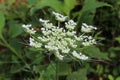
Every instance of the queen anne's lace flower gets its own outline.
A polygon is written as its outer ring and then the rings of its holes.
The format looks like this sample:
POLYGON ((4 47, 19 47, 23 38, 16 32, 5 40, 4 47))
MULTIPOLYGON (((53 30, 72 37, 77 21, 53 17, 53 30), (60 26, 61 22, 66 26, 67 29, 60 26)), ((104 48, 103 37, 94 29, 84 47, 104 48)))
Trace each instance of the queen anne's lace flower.
POLYGON ((32 28, 31 29, 31 24, 25 25, 24 23, 22 26, 25 30, 27 32, 30 34, 35 34, 36 31, 32 28))
POLYGON ((67 16, 64 16, 58 13, 54 12, 52 12, 55 16, 58 21, 63 22, 66 20, 67 16))
POLYGON ((82 26, 81 31, 87 33, 91 32, 92 30, 96 30, 97 28, 90 25, 85 24, 87 23, 82 23, 82 26))
POLYGON ((34 41, 36 40, 30 37, 29 40, 29 45, 35 47, 35 48, 39 48, 43 45, 42 44, 36 41, 34 41))
MULTIPOLYGON (((57 26, 55 26, 48 20, 39 19, 40 23, 41 22, 43 26, 41 29, 42 35, 36 37, 35 35, 31 36, 29 40, 30 44, 29 45, 36 48, 43 48, 45 49, 51 53, 53 53, 58 59, 63 60, 64 57, 68 55, 70 55, 78 59, 83 60, 87 60, 88 58, 88 57, 80 52, 79 53, 77 49, 81 48, 83 46, 89 46, 95 44, 96 44, 95 38, 94 40, 92 36, 80 35, 81 36, 76 35, 76 31, 74 29, 76 26, 76 22, 72 21, 74 20, 70 20, 67 22, 65 22, 65 27, 57 26)), ((94 29, 97 29, 94 27, 86 25, 88 24, 83 23, 82 28, 82 32, 90 32, 94 29)), ((64 16, 58 13, 54 12, 53 13, 58 21, 62 22, 66 20, 67 16, 64 16)), ((24 28, 27 30, 25 31, 31 34, 36 34, 34 33, 37 32, 32 29, 34 28, 31 28, 31 25, 23 25, 23 29, 24 28)))
POLYGON ((75 28, 76 24, 73 20, 69 20, 69 21, 65 23, 66 28, 70 30, 73 30, 75 28))
POLYGON ((73 51, 72 54, 73 56, 79 59, 84 60, 88 60, 88 57, 82 54, 83 53, 78 53, 75 51, 73 51))

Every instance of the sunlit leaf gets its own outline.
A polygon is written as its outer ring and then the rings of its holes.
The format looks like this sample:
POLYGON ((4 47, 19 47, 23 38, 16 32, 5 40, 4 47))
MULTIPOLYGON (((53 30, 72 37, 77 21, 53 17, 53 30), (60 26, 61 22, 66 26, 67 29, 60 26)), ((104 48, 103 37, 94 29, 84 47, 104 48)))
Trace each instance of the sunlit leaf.
POLYGON ((5 18, 3 13, 1 11, 0 13, 0 38, 2 35, 3 30, 5 23, 5 18))
POLYGON ((69 16, 70 12, 75 6, 76 0, 64 0, 64 2, 62 10, 69 16))

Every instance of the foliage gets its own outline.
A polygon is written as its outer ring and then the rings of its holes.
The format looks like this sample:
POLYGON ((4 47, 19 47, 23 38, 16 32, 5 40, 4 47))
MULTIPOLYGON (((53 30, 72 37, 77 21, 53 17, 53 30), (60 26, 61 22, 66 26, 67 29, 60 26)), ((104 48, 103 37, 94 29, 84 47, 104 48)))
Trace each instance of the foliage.
POLYGON ((120 53, 119 55, 120 49, 120 23, 119 25, 120 17, 120 0, 1 0, 0 3, 0 56, 0 80, 91 80, 120 80, 120 53), (33 48, 28 45, 29 43, 28 39, 29 35, 25 33, 22 27, 22 24, 27 24, 31 23, 32 24, 34 29, 39 31, 38 25, 40 27, 42 26, 38 21, 40 17, 51 20, 54 24, 58 23, 54 21, 54 17, 51 14, 52 10, 68 16, 77 22, 77 29, 76 27, 77 34, 80 34, 80 31, 82 23, 85 23, 96 26, 98 27, 97 33, 90 33, 95 36, 94 38, 98 39, 98 43, 97 46, 85 47, 83 51, 87 55, 93 57, 91 60, 87 61, 79 61, 70 60, 69 58, 63 61, 61 61, 55 60, 54 55, 49 55, 43 54, 42 50, 37 50, 33 48))

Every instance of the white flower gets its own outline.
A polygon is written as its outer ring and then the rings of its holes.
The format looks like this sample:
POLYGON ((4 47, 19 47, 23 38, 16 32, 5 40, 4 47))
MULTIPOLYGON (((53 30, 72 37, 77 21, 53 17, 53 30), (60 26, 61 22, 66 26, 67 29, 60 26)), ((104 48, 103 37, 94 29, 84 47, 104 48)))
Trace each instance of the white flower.
POLYGON ((61 22, 65 21, 67 17, 68 16, 64 16, 58 13, 54 12, 51 12, 55 15, 56 19, 57 20, 61 22))
POLYGON ((64 53, 69 53, 70 49, 68 48, 61 51, 64 53))
POLYGON ((34 39, 30 37, 29 40, 30 44, 28 45, 33 46, 34 44, 34 39))
POLYGON ((75 28, 76 24, 73 20, 69 20, 69 21, 65 23, 65 27, 70 30, 73 30, 75 28))
POLYGON ((84 39, 80 37, 82 36, 76 37, 78 36, 74 35, 75 40, 78 41, 82 41, 84 39))
MULTIPOLYGON (((42 23, 43 27, 41 29, 42 34, 40 35, 36 34, 38 35, 32 35, 36 32, 32 27, 31 29, 31 25, 23 25, 23 27, 26 31, 27 32, 31 34, 32 38, 30 36, 29 43, 30 41, 29 45, 36 48, 42 48, 50 52, 51 53, 53 53, 58 59, 63 60, 64 56, 66 56, 72 54, 72 56, 78 59, 85 60, 86 60, 89 58, 83 54, 79 52, 78 53, 78 49, 83 47, 85 46, 89 46, 95 44, 96 44, 96 40, 91 36, 86 36, 85 34, 77 35, 75 29, 73 28, 75 28, 77 24, 72 20, 70 20, 64 24, 66 26, 56 25, 54 26, 53 24, 48 21, 50 20, 44 20, 40 18, 39 21, 42 23), (84 46, 81 46, 82 45, 84 46)), ((83 22, 81 30, 82 32, 86 32, 87 33, 93 31, 91 30, 95 30, 98 29, 94 27, 86 24, 84 23, 83 22)), ((67 16, 64 16, 58 13, 54 12, 53 13, 58 21, 62 22, 66 20, 67 16)))
POLYGON ((36 48, 40 48, 42 45, 42 44, 37 42, 32 38, 30 36, 29 41, 30 42, 29 45, 36 48))
POLYGON ((45 31, 45 28, 41 28, 42 31, 45 31))
POLYGON ((91 36, 81 36, 81 37, 83 41, 82 40, 82 45, 86 46, 90 46, 91 45, 96 44, 96 40, 92 38, 94 37, 91 36))
POLYGON ((54 46, 53 48, 54 50, 58 50, 58 47, 54 46))
POLYGON ((48 29, 53 28, 54 27, 52 23, 49 23, 49 20, 44 20, 40 18, 39 21, 42 22, 44 27, 48 29))
POLYGON ((48 23, 50 21, 48 20, 44 20, 40 18, 39 21, 43 23, 48 23))
POLYGON ((91 32, 92 30, 96 30, 97 28, 90 25, 85 24, 87 23, 82 23, 82 26, 81 31, 87 33, 91 32))
POLYGON ((56 53, 55 56, 59 58, 57 59, 63 60, 64 56, 59 53, 59 51, 54 52, 56 53))
POLYGON ((35 34, 36 31, 32 28, 31 29, 31 24, 25 25, 24 23, 22 26, 25 30, 27 33, 31 34, 35 34))
POLYGON ((29 28, 33 25, 29 24, 27 25, 23 24, 22 27, 25 28, 29 28))
POLYGON ((87 56, 83 55, 81 54, 83 53, 78 53, 75 51, 73 51, 72 54, 73 56, 79 59, 83 60, 87 60, 89 58, 87 56))

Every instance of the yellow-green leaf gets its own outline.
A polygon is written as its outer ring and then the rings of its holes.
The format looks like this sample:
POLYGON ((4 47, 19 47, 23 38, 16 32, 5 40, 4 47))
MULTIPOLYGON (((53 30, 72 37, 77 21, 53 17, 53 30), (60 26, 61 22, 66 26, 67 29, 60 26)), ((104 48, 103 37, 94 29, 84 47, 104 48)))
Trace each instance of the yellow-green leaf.
POLYGON ((1 11, 0 13, 0 38, 2 35, 3 30, 5 23, 5 18, 3 13, 1 11))

